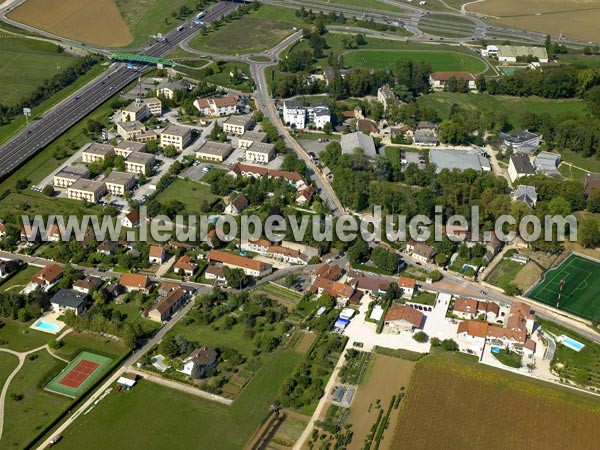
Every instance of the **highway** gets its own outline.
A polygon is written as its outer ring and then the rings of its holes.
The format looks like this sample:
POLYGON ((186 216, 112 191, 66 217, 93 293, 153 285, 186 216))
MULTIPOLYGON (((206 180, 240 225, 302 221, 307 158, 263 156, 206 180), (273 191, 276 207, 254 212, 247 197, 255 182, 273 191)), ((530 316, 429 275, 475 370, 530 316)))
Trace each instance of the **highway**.
MULTIPOLYGON (((30 124, 4 144, 0 149, 0 178, 4 178, 98 107, 139 77, 141 72, 137 70, 127 69, 126 63, 113 63, 104 73, 39 118, 34 120, 30 124)), ((173 30, 164 36, 164 41, 153 43, 142 50, 141 54, 158 57, 164 56, 181 42, 189 38, 199 31, 202 25, 194 25, 191 19, 182 24, 181 31, 173 30)), ((238 8, 240 4, 222 1, 206 10, 206 14, 202 20, 206 25, 238 8)), ((143 66, 138 70, 144 70, 143 66)))

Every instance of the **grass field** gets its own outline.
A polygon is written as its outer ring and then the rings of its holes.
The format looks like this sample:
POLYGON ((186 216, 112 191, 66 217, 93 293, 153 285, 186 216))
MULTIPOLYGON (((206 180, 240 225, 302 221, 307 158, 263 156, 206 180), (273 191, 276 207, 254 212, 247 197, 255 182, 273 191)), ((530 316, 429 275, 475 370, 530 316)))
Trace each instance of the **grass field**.
POLYGON ((302 359, 302 355, 292 350, 279 351, 272 354, 232 406, 226 406, 143 381, 129 392, 113 393, 100 403, 92 412, 75 422, 65 433, 65 438, 61 444, 64 449, 78 449, 99 450, 107 449, 148 450, 170 448, 236 450, 241 449, 268 413, 271 404, 275 398, 280 385, 302 359), (136 437, 133 439, 122 439, 127 435, 136 437), (175 437, 177 443, 175 448, 173 441, 175 437))
POLYGON ((22 449, 31 441, 50 423, 72 403, 71 399, 44 391, 42 387, 49 377, 53 376, 64 367, 65 363, 51 356, 45 349, 27 357, 23 366, 9 385, 5 406, 3 437, 0 441, 0 447, 7 450, 22 449), (22 396, 21 400, 12 399, 11 394, 22 396))
POLYGON ((348 52, 344 56, 344 64, 349 67, 359 67, 371 69, 393 69, 397 59, 403 58, 421 62, 425 61, 430 63, 433 71, 465 71, 474 73, 474 74, 487 71, 487 67, 483 61, 476 57, 457 52, 448 51, 426 50, 356 50, 348 52))
POLYGON ((109 366, 112 360, 106 357, 85 351, 81 353, 74 359, 49 383, 45 387, 46 390, 74 398, 76 398, 83 394, 99 377, 109 366))
POLYGON ((504 259, 498 263, 490 273, 485 280, 486 282, 504 289, 514 280, 519 272, 523 269, 524 265, 507 259, 504 259))
POLYGON ((1 346, 5 348, 20 352, 32 350, 46 344, 50 340, 51 335, 39 331, 33 330, 29 328, 30 323, 25 324, 7 319, 2 319, 0 322, 0 340, 6 343, 1 346))
POLYGON ((5 292, 14 290, 17 293, 28 284, 31 280, 32 276, 41 269, 38 267, 32 266, 28 266, 4 282, 0 286, 0 291, 5 292))
POLYGON ((8 16, 12 19, 49 32, 75 40, 102 46, 113 47, 120 47, 129 44, 132 40, 132 35, 122 17, 113 0, 96 0, 92 2, 77 0, 27 0, 11 12, 8 16))
POLYGON ((571 174, 573 178, 579 180, 580 182, 585 170, 586 171, 595 172, 600 173, 600 159, 593 157, 585 157, 578 153, 565 149, 561 149, 561 160, 572 164, 577 167, 573 169, 571 174), (577 168, 581 169, 578 172, 577 168))
POLYGON ((475 25, 472 21, 460 16, 441 14, 430 14, 420 19, 418 27, 423 32, 437 36, 446 37, 468 37, 474 34, 475 29, 475 25), (446 22, 451 22, 449 23, 441 23, 441 21, 446 22))
POLYGON ((400 405, 401 411, 391 448, 407 448, 406 443, 410 443, 410 449, 422 449, 443 448, 448 450, 489 448, 494 449, 523 448, 544 449, 572 448, 573 442, 577 442, 577 448, 596 449, 600 433, 598 422, 598 411, 600 401, 596 398, 476 363, 475 359, 460 355, 435 353, 418 362, 406 396, 400 405), (436 432, 424 432, 424 424, 436 432), (472 427, 464 427, 465 423, 477 424, 472 427))
POLYGON ((600 320, 600 300, 597 295, 600 290, 600 263, 577 255, 571 254, 557 267, 548 271, 543 280, 529 294, 530 298, 552 306, 556 306, 560 288, 560 283, 564 281, 560 304, 560 309, 590 320, 600 320))
POLYGON ((17 357, 11 354, 3 352, 0 352, 0 392, 5 381, 13 370, 17 367, 18 362, 17 357))
POLYGON ((210 193, 210 188, 193 181, 188 181, 181 179, 177 179, 172 183, 162 192, 156 198, 159 202, 163 202, 175 200, 182 202, 185 206, 185 212, 182 211, 181 214, 190 214, 201 215, 202 213, 200 206, 203 200, 207 200, 211 203, 217 197, 210 193))
MULTIPOLYGON (((407 11, 399 6, 397 6, 387 3, 382 2, 378 0, 337 0, 333 1, 327 0, 316 0, 315 3, 323 2, 340 4, 345 5, 352 7, 364 8, 370 10, 377 10, 393 12, 401 13, 407 11)), ((345 14, 348 16, 352 16, 352 14, 345 14)))
POLYGON ((430 106, 436 110, 440 117, 444 119, 448 117, 451 108, 454 103, 466 109, 505 111, 511 125, 516 129, 521 128, 521 120, 523 112, 528 111, 539 113, 546 112, 553 115, 570 112, 575 113, 584 113, 585 109, 584 103, 580 99, 558 100, 550 100, 537 97, 529 97, 493 96, 486 94, 460 94, 441 92, 418 97, 419 106, 430 106))
POLYGON ((202 51, 229 54, 237 54, 256 53, 273 47, 294 32, 293 27, 300 27, 304 25, 301 19, 295 16, 295 9, 264 5, 239 20, 235 20, 204 36, 198 35, 190 41, 191 47, 202 51))
POLYGON ((595 41, 600 40, 600 30, 597 26, 600 15, 600 0, 488 0, 480 3, 473 3, 467 7, 468 11, 487 15, 489 20, 513 28, 526 29, 545 33, 551 30, 560 31, 565 36, 586 41, 590 40, 595 41))
POLYGON ((65 69, 75 61, 74 57, 66 53, 58 53, 56 45, 50 43, 19 38, 5 37, 0 37, 0 97, 2 103, 8 106, 14 105, 33 89, 42 84, 43 80, 65 69))

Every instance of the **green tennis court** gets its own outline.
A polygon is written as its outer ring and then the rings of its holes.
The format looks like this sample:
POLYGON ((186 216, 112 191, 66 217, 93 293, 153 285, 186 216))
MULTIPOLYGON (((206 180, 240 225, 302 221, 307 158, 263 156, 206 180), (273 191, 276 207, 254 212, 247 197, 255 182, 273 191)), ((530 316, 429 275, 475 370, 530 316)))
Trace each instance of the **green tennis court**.
POLYGON ((54 378, 46 385, 45 389, 49 391, 70 397, 75 398, 79 396, 87 390, 99 377, 110 364, 112 359, 89 352, 83 351, 74 359, 54 378))
POLYGON ((559 308, 568 312, 590 320, 600 320, 600 263, 578 255, 571 254, 557 267, 548 271, 542 281, 529 293, 529 297, 540 302, 556 307, 559 294, 561 281, 564 281, 559 308))

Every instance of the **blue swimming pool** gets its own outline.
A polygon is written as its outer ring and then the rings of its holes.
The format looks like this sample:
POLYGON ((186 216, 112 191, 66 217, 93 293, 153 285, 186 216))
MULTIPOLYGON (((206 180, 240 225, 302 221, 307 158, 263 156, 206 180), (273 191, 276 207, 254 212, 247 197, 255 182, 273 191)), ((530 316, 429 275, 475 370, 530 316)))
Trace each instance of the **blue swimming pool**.
POLYGON ((491 347, 491 352, 497 354, 499 354, 501 352, 501 348, 496 346, 492 346, 494 347, 491 347))
POLYGON ((59 326, 58 325, 41 320, 36 323, 36 327, 48 331, 55 332, 59 330, 59 326))
POLYGON ((562 336, 562 343, 568 347, 578 352, 583 349, 585 345, 573 339, 566 336, 562 336))

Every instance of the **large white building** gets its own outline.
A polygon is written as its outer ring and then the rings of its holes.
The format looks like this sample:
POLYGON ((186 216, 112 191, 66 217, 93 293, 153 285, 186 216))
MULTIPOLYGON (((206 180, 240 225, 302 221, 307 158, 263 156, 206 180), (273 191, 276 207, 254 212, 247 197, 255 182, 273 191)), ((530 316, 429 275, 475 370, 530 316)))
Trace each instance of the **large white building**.
POLYGON ((314 123, 315 127, 321 129, 326 125, 324 124, 331 122, 331 114, 329 108, 322 104, 316 104, 306 107, 300 102, 289 100, 283 102, 283 120, 286 125, 300 129, 305 129, 308 123, 314 123))
POLYGON ((233 96, 224 96, 226 97, 212 98, 199 98, 195 100, 193 104, 202 116, 223 116, 235 114, 238 110, 237 105, 237 98, 233 96))
POLYGON ((160 138, 160 142, 162 147, 172 145, 178 150, 183 150, 191 141, 191 129, 189 128, 171 124, 161 133, 160 138))

